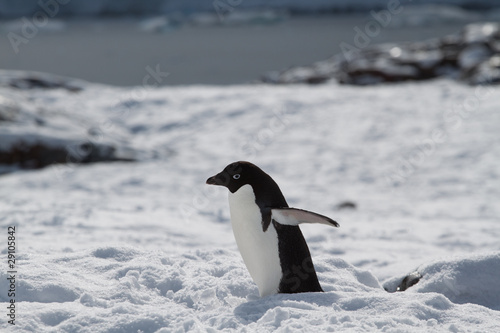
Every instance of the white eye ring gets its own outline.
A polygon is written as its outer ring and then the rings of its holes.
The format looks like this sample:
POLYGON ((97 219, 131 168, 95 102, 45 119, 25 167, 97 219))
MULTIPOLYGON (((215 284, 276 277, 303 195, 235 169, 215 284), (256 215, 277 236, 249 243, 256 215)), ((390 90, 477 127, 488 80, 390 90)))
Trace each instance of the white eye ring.
POLYGON ((233 179, 238 180, 240 178, 240 174, 235 174, 234 176, 233 174, 233 179))

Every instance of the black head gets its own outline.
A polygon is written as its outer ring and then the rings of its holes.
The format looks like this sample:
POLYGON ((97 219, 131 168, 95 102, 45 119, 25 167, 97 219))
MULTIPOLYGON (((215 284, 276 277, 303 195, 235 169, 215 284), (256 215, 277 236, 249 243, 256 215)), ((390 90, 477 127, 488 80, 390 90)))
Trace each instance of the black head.
POLYGON ((255 183, 261 181, 265 178, 270 178, 267 174, 258 167, 250 162, 240 161, 229 164, 224 170, 216 175, 207 179, 206 183, 212 185, 218 185, 227 187, 230 192, 234 193, 241 187, 247 184, 255 183))
POLYGON ((289 207, 279 187, 271 177, 257 166, 248 162, 240 161, 232 163, 226 167, 223 171, 216 175, 207 179, 206 183, 212 185, 218 185, 227 187, 231 193, 235 193, 243 186, 249 184, 252 188, 256 198, 256 203, 260 208, 263 216, 264 230, 265 231, 270 222, 271 212, 271 207, 289 207))

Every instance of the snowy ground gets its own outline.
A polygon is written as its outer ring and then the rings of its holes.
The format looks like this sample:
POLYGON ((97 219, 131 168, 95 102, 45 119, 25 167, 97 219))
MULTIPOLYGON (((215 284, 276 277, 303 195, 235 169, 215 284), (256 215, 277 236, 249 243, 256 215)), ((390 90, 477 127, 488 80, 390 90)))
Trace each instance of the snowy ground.
MULTIPOLYGON (((74 93, 63 90, 39 90, 23 91, 0 87, 0 94, 16 100, 20 107, 84 118, 81 135, 90 124, 103 132, 103 137, 119 138, 129 146, 146 152, 140 163, 113 163, 84 166, 55 166, 36 171, 21 171, 0 177, 0 222, 2 230, 2 269, 0 273, 1 329, 24 332, 117 332, 254 331, 439 332, 497 332, 500 325, 500 246, 500 178, 498 165, 500 160, 500 87, 469 87, 446 81, 365 87, 329 85, 315 86, 268 86, 264 85, 171 87, 154 89, 130 89, 88 84, 82 92, 74 93), (260 298, 235 246, 230 224, 226 189, 204 185, 206 179, 234 160, 250 160, 265 170, 278 182, 290 205, 328 215, 341 223, 339 229, 318 225, 302 226, 325 293, 278 295, 260 298), (7 226, 16 226, 16 327, 7 324, 7 226), (418 284, 402 293, 387 293, 383 287, 392 289, 406 274, 417 270, 424 276, 418 284), (338 210, 337 204, 347 201, 356 202, 356 210, 338 210)), ((95 136, 83 140, 100 140, 95 136)))

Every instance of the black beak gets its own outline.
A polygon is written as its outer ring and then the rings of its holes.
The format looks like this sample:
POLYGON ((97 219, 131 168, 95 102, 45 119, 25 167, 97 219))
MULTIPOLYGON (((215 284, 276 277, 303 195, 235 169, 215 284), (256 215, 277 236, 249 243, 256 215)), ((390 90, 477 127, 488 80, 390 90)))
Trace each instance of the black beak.
POLYGON ((227 182, 225 177, 222 172, 218 174, 207 179, 206 184, 212 185, 216 185, 225 186, 227 182))
POLYGON ((211 176, 213 177, 208 178, 206 182, 206 184, 213 185, 217 185, 216 179, 215 176, 211 176))

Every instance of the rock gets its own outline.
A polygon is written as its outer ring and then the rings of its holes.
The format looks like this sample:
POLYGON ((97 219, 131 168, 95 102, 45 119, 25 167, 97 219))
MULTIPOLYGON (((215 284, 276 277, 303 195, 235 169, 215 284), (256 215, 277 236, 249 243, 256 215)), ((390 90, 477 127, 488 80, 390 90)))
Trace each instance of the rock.
POLYGON ((78 80, 74 79, 66 78, 51 74, 35 72, 9 71, 4 71, 0 70, 0 86, 5 86, 23 90, 36 89, 64 89, 73 92, 77 92, 83 90, 83 86, 78 80))
POLYGON ((348 60, 342 55, 337 55, 327 60, 308 66, 295 67, 279 72, 273 72, 263 76, 262 81, 270 83, 321 83, 333 79, 343 84, 366 85, 388 82, 393 82, 425 80, 440 77, 445 77, 461 80, 472 85, 500 83, 498 60, 500 56, 500 25, 496 23, 476 23, 467 25, 460 33, 437 39, 433 39, 421 42, 380 44, 364 48, 350 54, 348 60))
POLYGON ((338 210, 351 209, 353 210, 357 208, 357 207, 356 203, 349 201, 345 201, 336 205, 336 207, 338 210))
POLYGON ((339 82, 358 85, 368 85, 383 82, 395 82, 411 80, 417 80, 420 74, 420 73, 417 67, 413 65, 398 65, 389 59, 378 58, 373 61, 367 61, 363 59, 351 62, 345 67, 345 72, 339 76, 339 82))
POLYGON ((414 272, 410 274, 409 274, 403 279, 399 285, 396 290, 397 292, 401 292, 406 290, 419 282, 422 277, 422 275, 418 272, 414 272))
POLYGON ((22 140, 12 144, 7 150, 0 150, 0 165, 4 165, 26 169, 39 169, 54 164, 65 164, 70 163, 83 164, 101 162, 124 161, 133 161, 132 159, 126 158, 121 158, 116 155, 116 149, 111 146, 91 143, 89 142, 81 143, 75 142, 71 144, 48 144, 42 141, 28 142, 22 140))
POLYGON ((70 96, 69 100, 81 97, 73 93, 84 88, 85 83, 48 74, 17 71, 0 71, 0 174, 11 172, 21 169, 38 169, 54 164, 82 164, 102 162, 125 161, 134 161, 144 156, 150 155, 132 147, 133 145, 112 131, 105 133, 98 130, 100 123, 93 119, 91 114, 80 112, 65 104, 57 105, 54 99, 45 97, 46 93, 37 94, 26 90, 33 89, 65 89, 55 94, 70 96), (71 109, 64 110, 65 106, 71 109))
POLYGON ((500 55, 496 55, 483 62, 471 70, 467 78, 468 82, 473 85, 492 84, 500 84, 500 55))
POLYGON ((490 58, 492 54, 492 52, 488 46, 482 43, 476 43, 469 45, 462 50, 459 54, 457 59, 458 65, 463 72, 466 72, 476 67, 490 58))

